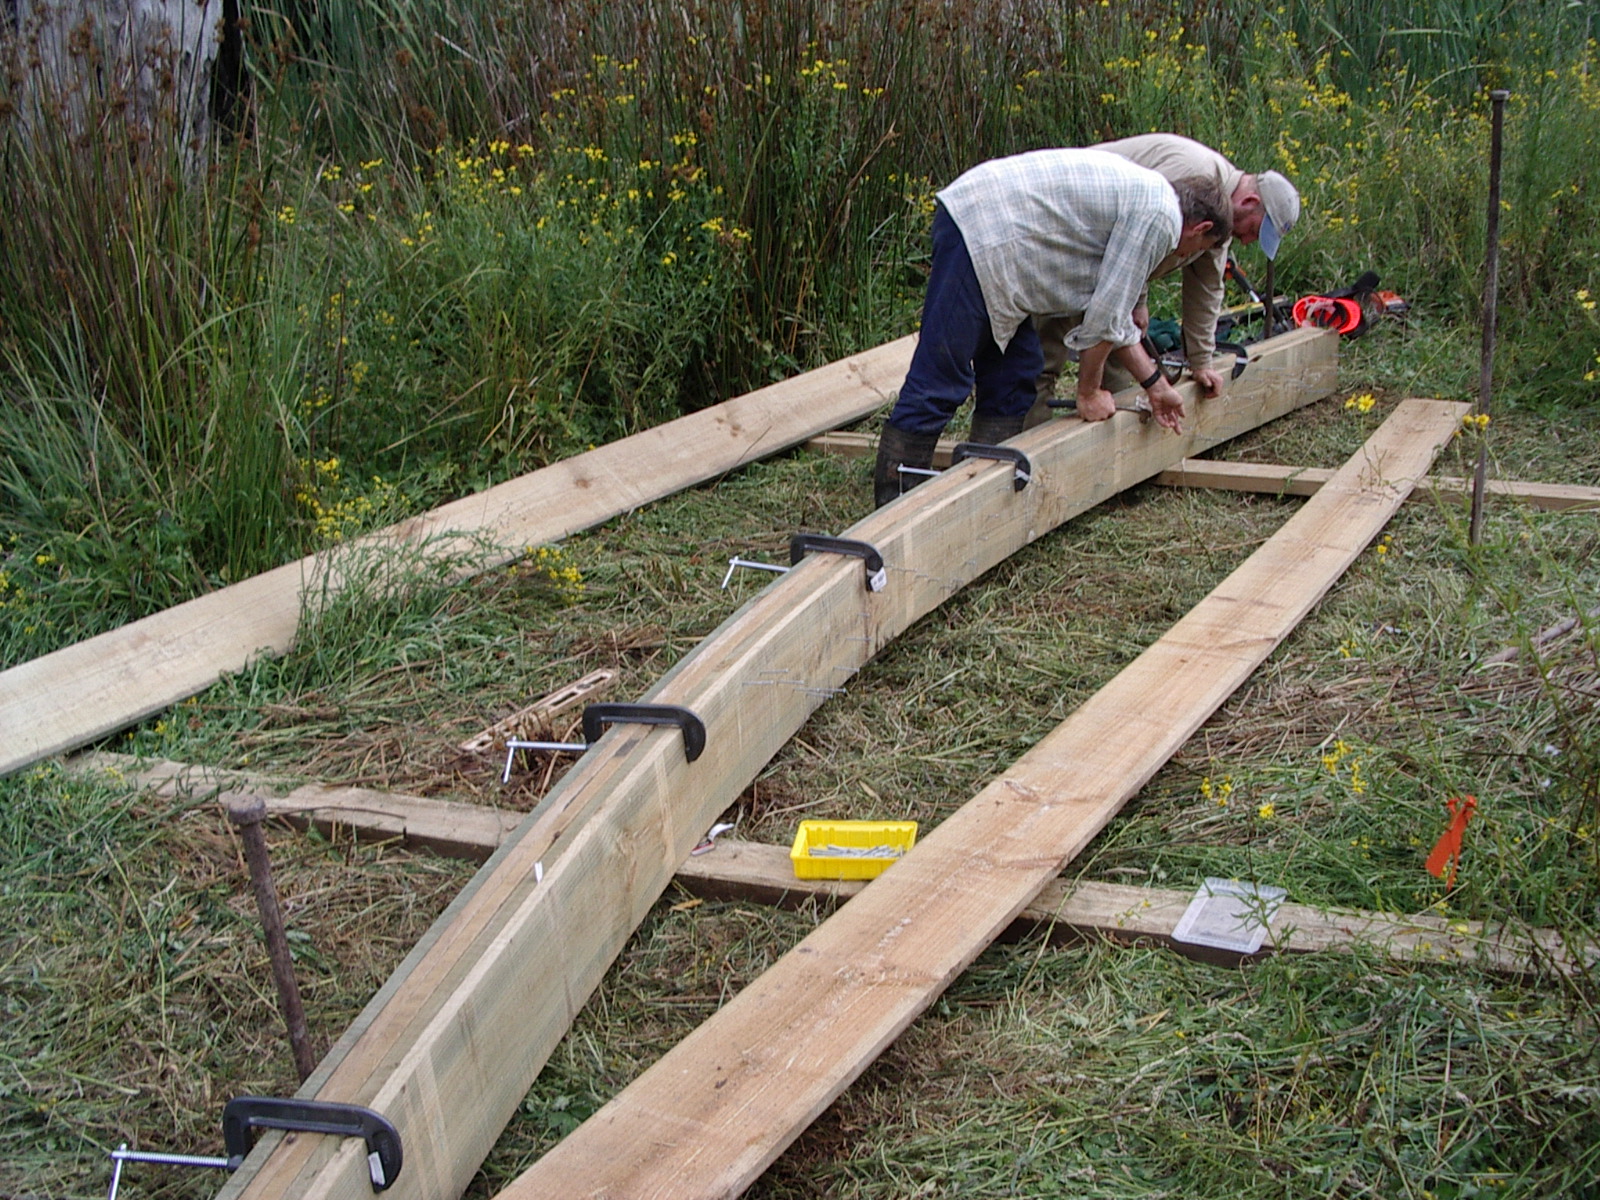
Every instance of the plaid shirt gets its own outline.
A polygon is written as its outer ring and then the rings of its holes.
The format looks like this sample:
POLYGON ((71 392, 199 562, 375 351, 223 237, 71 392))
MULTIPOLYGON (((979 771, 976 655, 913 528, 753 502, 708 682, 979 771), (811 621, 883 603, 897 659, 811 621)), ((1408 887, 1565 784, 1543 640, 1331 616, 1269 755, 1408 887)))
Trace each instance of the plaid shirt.
POLYGON ((1162 176, 1105 151, 1061 149, 1036 151, 986 162, 961 175, 938 195, 965 240, 988 311, 995 342, 1003 349, 1028 315, 1083 314, 1082 323, 1067 338, 1068 347, 1082 351, 1104 341, 1121 347, 1141 340, 1131 314, 1153 269, 1177 246, 1183 221, 1175 192, 1162 176))

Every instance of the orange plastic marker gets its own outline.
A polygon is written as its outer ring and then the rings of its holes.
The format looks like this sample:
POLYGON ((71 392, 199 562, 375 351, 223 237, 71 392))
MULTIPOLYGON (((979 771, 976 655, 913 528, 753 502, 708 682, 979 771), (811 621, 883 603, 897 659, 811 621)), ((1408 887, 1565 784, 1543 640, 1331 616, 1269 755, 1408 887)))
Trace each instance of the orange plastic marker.
POLYGON ((1447 887, 1453 887, 1457 868, 1460 858, 1464 831, 1476 808, 1475 796, 1467 795, 1459 798, 1453 797, 1446 803, 1452 819, 1425 862, 1426 869, 1436 877, 1444 878, 1447 863, 1449 868, 1447 887))

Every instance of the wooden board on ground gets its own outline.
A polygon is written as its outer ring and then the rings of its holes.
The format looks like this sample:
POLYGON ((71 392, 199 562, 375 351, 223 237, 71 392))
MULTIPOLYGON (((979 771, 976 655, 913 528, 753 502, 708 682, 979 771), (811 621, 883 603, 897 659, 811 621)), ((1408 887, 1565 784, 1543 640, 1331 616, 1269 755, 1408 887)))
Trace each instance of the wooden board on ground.
MULTIPOLYGON (((68 762, 72 770, 107 773, 166 798, 195 800, 243 792, 264 796, 270 815, 302 828, 312 825, 330 836, 391 841, 449 856, 484 861, 510 836, 524 814, 406 794, 316 784, 288 788, 246 773, 100 752, 77 756, 68 762)), ((1452 920, 1432 914, 1409 916, 1353 910, 1324 910, 1286 902, 1273 920, 1269 942, 1255 957, 1368 946, 1398 959, 1476 964, 1497 971, 1522 972, 1537 968, 1571 973, 1575 964, 1555 932, 1539 930, 1524 938, 1498 926, 1452 920)), ((1058 939, 1100 936, 1124 942, 1159 942, 1213 961, 1230 961, 1175 942, 1171 935, 1190 900, 1190 892, 1056 878, 1026 906, 1004 936, 1021 937, 1047 926, 1058 939)), ((688 856, 677 868, 675 882, 690 895, 790 907, 815 900, 840 901, 859 893, 865 883, 796 878, 788 848, 724 837, 708 853, 688 856)))
POLYGON ((1013 765, 505 1190, 503 1197, 724 1197, 740 1193, 994 939, 1279 644, 1376 535, 1454 431, 1466 405, 1416 400, 1404 402, 1358 453, 1279 531, 1175 626, 1013 765))
MULTIPOLYGON (((1203 961, 1230 963, 1282 953, 1307 953, 1365 946, 1398 959, 1423 962, 1472 963, 1491 970, 1515 973, 1542 970, 1571 974, 1578 967, 1556 933, 1542 930, 1525 937, 1499 926, 1451 920, 1434 914, 1410 916, 1354 910, 1324 910, 1301 904, 1283 903, 1270 923, 1268 941, 1256 955, 1227 954, 1176 941, 1171 935, 1193 897, 1192 892, 1055 878, 1027 903, 1003 937, 1023 937, 1045 927, 1061 940, 1100 937, 1127 943, 1160 943, 1203 961)), ((691 895, 792 906, 813 898, 845 900, 864 890, 866 883, 795 878, 788 848, 721 838, 712 852, 689 858, 679 866, 675 881, 691 895)))
MULTIPOLYGON (((1191 459, 1157 475, 1154 482, 1165 485, 1206 487, 1284 495, 1307 496, 1314 494, 1335 473, 1329 469, 1191 459)), ((1485 486, 1489 495, 1512 499, 1543 510, 1600 509, 1600 488, 1575 485, 1490 479, 1485 486)), ((1429 478, 1419 481, 1412 498, 1436 498, 1471 495, 1472 480, 1447 476, 1429 478)))
MULTIPOLYGON (((1313 495, 1334 473, 1333 469, 1236 462, 1189 458, 1177 466, 1156 475, 1153 482, 1169 486, 1203 487, 1303 497, 1313 495)), ((1491 479, 1487 484, 1488 494, 1514 499, 1544 510, 1600 509, 1600 487, 1491 479)), ((851 431, 831 431, 807 440, 807 448, 848 457, 868 457, 876 451, 876 435, 851 431)), ((1472 481, 1449 476, 1421 479, 1410 498, 1470 495, 1472 481)), ((936 444, 933 465, 941 469, 948 466, 956 441, 942 440, 936 444)))
POLYGON ((344 588, 350 558, 375 547, 408 546, 420 554, 459 556, 465 575, 513 560, 525 546, 550 542, 792 446, 823 430, 866 416, 885 404, 903 377, 915 339, 908 337, 592 450, 420 515, 340 549, 313 555, 0 672, 0 775, 115 731, 194 694, 263 653, 281 653, 290 647, 307 603, 321 604, 344 588))
POLYGON ((523 812, 355 787, 314 783, 284 787, 277 781, 249 773, 159 760, 147 761, 119 754, 92 751, 67 760, 71 770, 104 772, 167 798, 198 801, 247 793, 260 796, 267 806, 267 817, 284 820, 299 828, 314 828, 334 839, 353 830, 369 840, 394 840, 411 849, 426 849, 445 856, 483 861, 514 832, 527 815, 523 812))
MULTIPOLYGON (((870 457, 875 454, 878 440, 877 434, 846 430, 834 430, 808 439, 805 444, 806 448, 847 458, 859 458, 870 457)), ((935 445, 932 467, 942 470, 950 465, 953 449, 958 444, 956 440, 941 438, 935 445)))
POLYGON ((619 673, 610 669, 602 669, 590 673, 516 711, 460 744, 458 748, 466 753, 505 752, 507 740, 550 740, 550 724, 554 717, 581 705, 596 701, 614 685, 619 673))
MULTIPOLYGON (((678 729, 630 724, 612 725, 482 869, 300 1093, 374 1108, 396 1123, 406 1144, 407 1170, 390 1191, 395 1198, 460 1195, 575 1015, 700 836, 814 710, 895 635, 1013 552, 1078 513, 1189 456, 1331 392, 1336 374, 1337 338, 1325 331, 1299 330, 1260 346, 1258 367, 1226 397, 1196 405, 1181 437, 1127 413, 1097 425, 1065 420, 1023 434, 1010 443, 1032 457, 1032 483, 1018 492, 1013 464, 970 459, 861 521, 846 536, 872 544, 886 563, 887 587, 871 590, 862 558, 817 551, 767 587, 667 674, 643 700, 693 711, 706 729, 704 754, 691 763, 678 729)), ((370 1193, 361 1142, 268 1134, 225 1188, 225 1197, 361 1198, 370 1193)))

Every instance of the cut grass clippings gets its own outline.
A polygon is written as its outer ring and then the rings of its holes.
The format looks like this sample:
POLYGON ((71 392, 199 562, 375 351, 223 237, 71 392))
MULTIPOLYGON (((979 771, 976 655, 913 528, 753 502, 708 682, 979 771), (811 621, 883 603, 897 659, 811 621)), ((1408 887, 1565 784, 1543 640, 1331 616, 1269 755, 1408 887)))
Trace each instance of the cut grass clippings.
MULTIPOLYGON (((134 1150, 221 1155, 221 1108, 236 1094, 292 1095, 298 1086, 241 848, 219 805, 203 798, 179 802, 145 799, 113 773, 80 776, 48 763, 0 782, 0 886, 9 916, 0 946, 0 1067, 0 1196, 103 1196, 110 1176, 109 1151, 125 1141, 134 1150)), ((275 877, 315 1053, 324 1053, 469 876, 464 864, 426 857, 397 860, 384 846, 329 841, 268 826, 275 877)), ((221 1173, 130 1163, 122 1195, 130 1198, 210 1195, 220 1185, 221 1173)))
MULTIPOLYGON (((752 1187, 752 1196, 1135 1196, 1582 1195, 1600 1140, 1593 979, 1492 976, 1471 965, 1398 964, 1355 950, 1221 969, 1160 951, 1030 941, 993 948, 752 1187)), ((1305 622, 1074 865, 1087 876, 1187 890, 1213 874, 1285 886, 1294 901, 1553 927, 1592 945, 1595 921, 1596 647, 1592 624, 1535 649, 1531 640, 1596 592, 1593 514, 1541 513, 1494 501, 1483 546, 1465 548, 1459 504, 1411 503, 1305 622), (1421 870, 1452 795, 1478 797, 1453 888, 1421 870)), ((780 560, 793 526, 841 530, 866 511, 866 464, 798 452, 641 510, 453 590, 421 582, 314 630, 292 654, 234 676, 114 744, 169 758, 530 808, 559 769, 523 763, 503 789, 499 756, 465 760, 454 745, 488 722, 600 665, 623 671, 616 695, 639 694, 766 580, 744 572, 719 589, 730 555, 780 560)), ((13 813, 90 805, 90 813, 11 825, 7 893, 25 916, 8 942, 9 1002, 32 1023, 7 1049, 18 1081, 3 1100, 16 1189, 88 1192, 110 1144, 212 1151, 222 1102, 243 1090, 293 1090, 277 1019, 236 850, 214 812, 141 800, 107 777, 82 785, 44 767, 7 782, 13 813)), ((1271 535, 1299 500, 1144 486, 1099 507, 998 567, 899 638, 815 715, 728 812, 743 836, 786 844, 801 817, 942 819, 1054 726, 1271 535)), ((687 899, 673 890, 657 906, 535 1085, 470 1194, 490 1195, 812 928, 820 913, 687 899)), ((426 855, 283 834, 273 843, 318 1038, 340 1030, 467 875, 426 855)), ((1363 441, 1390 402, 1346 408, 1340 395, 1219 451, 1333 466, 1363 441)), ((1497 455, 1561 457, 1564 482, 1596 479, 1591 442, 1511 415, 1492 426, 1497 455)), ((161 1174, 148 1195, 209 1195, 215 1181, 161 1174)))

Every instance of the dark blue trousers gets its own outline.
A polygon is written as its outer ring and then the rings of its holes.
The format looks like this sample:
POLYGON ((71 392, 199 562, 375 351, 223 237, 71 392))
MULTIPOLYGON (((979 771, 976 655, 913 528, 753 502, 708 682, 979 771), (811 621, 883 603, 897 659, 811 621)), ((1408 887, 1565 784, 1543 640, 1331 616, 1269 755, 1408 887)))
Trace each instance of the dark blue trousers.
POLYGON ((1031 321, 1024 321, 1002 352, 992 335, 988 311, 961 232, 942 205, 937 205, 932 224, 932 260, 919 337, 907 375, 887 423, 908 433, 940 433, 967 397, 975 392, 976 412, 998 416, 1024 415, 1033 403, 1043 358, 1037 333, 1031 321))

